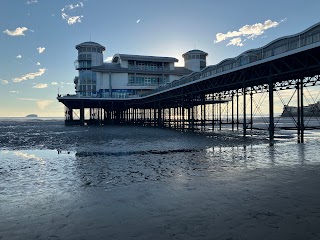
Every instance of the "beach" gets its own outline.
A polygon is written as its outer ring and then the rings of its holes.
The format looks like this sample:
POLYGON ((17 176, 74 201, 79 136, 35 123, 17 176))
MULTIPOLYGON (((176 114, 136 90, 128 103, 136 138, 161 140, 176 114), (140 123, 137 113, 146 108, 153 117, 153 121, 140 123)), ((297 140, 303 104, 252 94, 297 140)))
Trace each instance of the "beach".
POLYGON ((316 131, 306 132, 306 144, 297 144, 291 133, 276 142, 275 146, 270 147, 266 138, 261 136, 245 138, 229 132, 205 134, 139 126, 65 127, 62 120, 31 120, 11 121, 0 122, 0 239, 214 239, 320 239, 320 202, 320 160, 318 153, 320 142, 316 131))

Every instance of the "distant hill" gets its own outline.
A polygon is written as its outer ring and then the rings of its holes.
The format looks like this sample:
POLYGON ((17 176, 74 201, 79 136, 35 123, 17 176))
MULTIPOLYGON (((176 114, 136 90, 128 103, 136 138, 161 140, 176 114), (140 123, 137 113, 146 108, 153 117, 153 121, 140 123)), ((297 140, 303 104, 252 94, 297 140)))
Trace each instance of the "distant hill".
POLYGON ((30 114, 25 117, 29 118, 35 118, 39 117, 35 114, 30 114))

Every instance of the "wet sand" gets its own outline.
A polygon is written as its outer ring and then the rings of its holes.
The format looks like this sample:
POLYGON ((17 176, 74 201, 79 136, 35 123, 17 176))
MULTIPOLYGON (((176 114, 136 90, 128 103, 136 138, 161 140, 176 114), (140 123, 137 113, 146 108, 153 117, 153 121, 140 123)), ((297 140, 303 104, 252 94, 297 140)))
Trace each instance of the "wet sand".
MULTIPOLYGON (((60 152, 50 148, 39 149, 38 142, 31 141, 34 146, 3 148, 0 152, 0 239, 202 239, 320 239, 320 162, 318 158, 319 140, 313 139, 302 145, 293 142, 277 143, 275 147, 270 147, 264 143, 252 145, 246 141, 225 146, 211 138, 178 133, 159 129, 153 130, 148 129, 146 134, 138 128, 142 135, 133 139, 128 131, 124 132, 120 129, 108 129, 99 136, 100 140, 115 144, 119 148, 104 146, 95 148, 90 144, 86 147, 78 148, 76 140, 60 152), (172 144, 164 145, 169 138, 172 144), (151 141, 140 139, 143 135, 151 141), (106 132, 111 133, 104 139, 106 132), (127 144, 134 140, 132 145, 127 144)), ((89 137, 87 132, 82 132, 84 138, 89 137)), ((25 141, 20 138, 15 141, 25 141)))

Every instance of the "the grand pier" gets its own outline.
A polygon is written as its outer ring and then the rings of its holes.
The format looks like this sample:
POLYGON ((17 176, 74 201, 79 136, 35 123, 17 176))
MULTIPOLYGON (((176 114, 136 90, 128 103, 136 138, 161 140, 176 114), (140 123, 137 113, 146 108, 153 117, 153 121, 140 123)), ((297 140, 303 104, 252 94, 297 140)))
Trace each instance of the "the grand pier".
POLYGON ((316 89, 320 81, 320 22, 302 32, 294 35, 280 38, 260 48, 247 51, 235 58, 227 59, 216 65, 206 66, 205 59, 207 54, 199 50, 192 50, 183 55, 186 63, 184 68, 174 68, 175 58, 165 58, 128 55, 117 55, 109 65, 93 64, 95 57, 88 54, 89 50, 99 54, 104 50, 103 46, 91 42, 77 46, 79 53, 77 64, 80 76, 75 78, 76 89, 77 95, 58 96, 58 100, 65 105, 65 125, 98 125, 131 123, 161 127, 168 127, 182 130, 208 128, 214 131, 221 130, 223 125, 228 125, 231 130, 241 132, 245 137, 253 128, 254 118, 258 112, 262 112, 260 103, 255 100, 255 95, 264 95, 268 114, 262 114, 267 120, 270 143, 273 144, 275 133, 275 121, 274 106, 275 98, 282 100, 283 106, 288 104, 281 99, 281 90, 291 90, 295 100, 290 103, 297 107, 297 112, 293 117, 298 137, 298 142, 304 142, 305 118, 305 97, 310 88, 316 89), (85 80, 91 86, 83 84, 84 78, 89 73, 93 77, 85 80), (124 87, 120 89, 115 81, 121 82, 124 87), (97 47, 88 49, 91 43, 97 47), (104 84, 104 89, 98 89, 104 84))

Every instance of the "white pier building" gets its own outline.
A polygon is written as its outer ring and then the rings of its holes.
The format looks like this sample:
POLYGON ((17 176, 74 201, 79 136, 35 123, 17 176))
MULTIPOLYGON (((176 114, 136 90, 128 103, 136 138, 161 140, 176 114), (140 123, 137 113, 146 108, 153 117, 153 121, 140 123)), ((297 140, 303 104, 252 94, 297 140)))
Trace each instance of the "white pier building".
POLYGON ((78 53, 78 58, 75 62, 75 68, 79 71, 79 75, 74 78, 76 93, 77 97, 120 98, 127 98, 134 97, 145 94, 161 85, 169 83, 179 79, 183 76, 191 74, 193 72, 198 72, 206 67, 206 58, 208 54, 199 50, 191 50, 182 55, 184 59, 185 63, 184 67, 178 67, 174 65, 178 60, 172 57, 147 56, 122 54, 115 54, 112 59, 111 63, 106 63, 102 60, 105 47, 95 42, 84 42, 76 46, 78 53))

